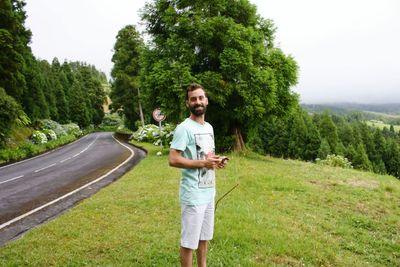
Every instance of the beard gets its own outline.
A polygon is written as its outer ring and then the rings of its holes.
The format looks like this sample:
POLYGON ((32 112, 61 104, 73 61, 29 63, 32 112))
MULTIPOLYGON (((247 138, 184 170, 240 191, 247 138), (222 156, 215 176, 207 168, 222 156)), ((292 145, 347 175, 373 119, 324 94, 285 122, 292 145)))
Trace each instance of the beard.
POLYGON ((200 116, 205 114, 206 110, 206 106, 202 105, 193 105, 195 106, 190 106, 189 108, 191 113, 197 116, 200 116), (200 107, 202 107, 201 109, 197 109, 200 107))

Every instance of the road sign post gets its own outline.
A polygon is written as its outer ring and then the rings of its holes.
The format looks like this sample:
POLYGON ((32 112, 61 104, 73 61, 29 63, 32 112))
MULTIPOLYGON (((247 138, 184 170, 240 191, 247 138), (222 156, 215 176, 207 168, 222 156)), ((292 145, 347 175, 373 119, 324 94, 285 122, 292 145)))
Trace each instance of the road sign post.
POLYGON ((166 118, 166 115, 162 113, 162 112, 160 108, 156 108, 152 113, 153 119, 159 123, 159 128, 160 142, 161 150, 163 147, 161 135, 162 133, 162 120, 163 122, 166 118))

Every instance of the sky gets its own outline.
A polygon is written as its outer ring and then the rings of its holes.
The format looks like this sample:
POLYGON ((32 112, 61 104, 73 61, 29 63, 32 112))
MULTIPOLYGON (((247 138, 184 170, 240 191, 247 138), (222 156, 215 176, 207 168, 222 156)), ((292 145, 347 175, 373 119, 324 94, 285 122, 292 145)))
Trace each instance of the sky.
MULTIPOLYGON (((277 28, 275 44, 287 54, 293 56, 299 66, 299 75, 298 84, 291 89, 299 95, 302 103, 352 102, 363 103, 400 103, 400 1, 395 0, 249 0, 257 6, 257 13, 264 18, 273 20, 277 28)), ((31 48, 36 57, 50 61, 55 57, 61 61, 79 61, 94 65, 109 77, 112 65, 113 48, 118 31, 126 25, 133 24, 144 30, 140 23, 139 10, 148 0, 26 0, 26 8, 27 16, 26 25, 32 32, 31 48)))

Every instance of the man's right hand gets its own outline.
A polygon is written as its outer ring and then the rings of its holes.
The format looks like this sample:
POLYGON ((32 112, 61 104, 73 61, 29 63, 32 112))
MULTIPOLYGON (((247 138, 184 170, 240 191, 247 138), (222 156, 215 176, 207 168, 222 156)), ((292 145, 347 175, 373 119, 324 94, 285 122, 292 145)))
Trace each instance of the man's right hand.
POLYGON ((217 167, 221 160, 218 156, 209 156, 211 157, 207 157, 204 161, 204 167, 208 169, 213 169, 217 168, 217 167))

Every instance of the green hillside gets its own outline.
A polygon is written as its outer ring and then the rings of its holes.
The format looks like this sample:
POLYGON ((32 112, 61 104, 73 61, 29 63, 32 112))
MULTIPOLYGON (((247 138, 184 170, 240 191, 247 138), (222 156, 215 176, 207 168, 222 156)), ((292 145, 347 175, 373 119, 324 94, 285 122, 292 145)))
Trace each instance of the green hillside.
MULTIPOLYGON (((217 178, 218 198, 238 182, 240 186, 220 202, 216 215, 215 239, 211 242, 208 262, 210 266, 400 266, 400 181, 393 177, 352 170, 347 170, 297 161, 264 157, 249 153, 241 156, 232 153, 228 168, 219 172, 217 178)), ((137 167, 113 184, 58 218, 29 232, 22 238, 12 242, 0 249, 0 266, 179 266, 179 249, 180 213, 178 200, 179 170, 168 167, 166 155, 157 157, 155 148, 148 146, 150 154, 137 167)))

